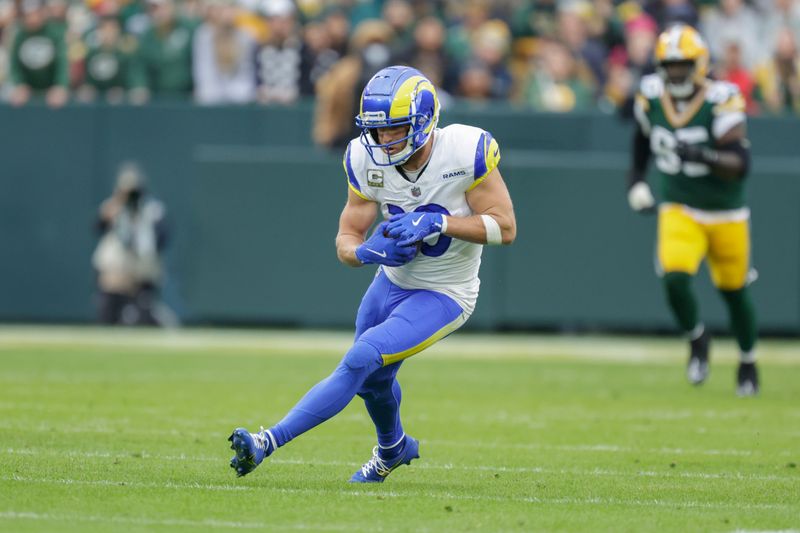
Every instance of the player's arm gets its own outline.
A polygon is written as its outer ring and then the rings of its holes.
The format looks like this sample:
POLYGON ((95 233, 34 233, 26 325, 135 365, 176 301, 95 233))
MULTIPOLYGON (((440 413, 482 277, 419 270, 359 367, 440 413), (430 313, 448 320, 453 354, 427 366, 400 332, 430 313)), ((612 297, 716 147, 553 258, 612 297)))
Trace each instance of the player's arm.
POLYGON ((746 134, 746 123, 741 122, 729 130, 716 140, 715 148, 690 145, 679 143, 676 152, 683 161, 698 162, 708 165, 715 176, 728 180, 736 180, 744 178, 749 171, 750 159, 750 146, 746 134))
POLYGON ((716 103, 713 109, 713 119, 711 127, 713 139, 713 146, 688 145, 679 142, 675 151, 682 161, 703 163, 709 166, 713 176, 726 180, 736 180, 743 179, 749 171, 750 157, 750 148, 746 130, 746 102, 738 89, 729 84, 719 84, 712 87, 711 97, 716 103))
POLYGON ((338 259, 344 264, 355 267, 364 265, 356 255, 356 249, 364 242, 366 234, 377 218, 377 204, 359 196, 349 187, 347 201, 340 216, 338 233, 336 239, 336 247, 338 259))
POLYGON ((645 134, 640 125, 637 124, 632 138, 631 147, 631 157, 630 170, 628 174, 628 187, 630 188, 639 183, 646 182, 646 175, 648 166, 652 155, 649 137, 645 134))
POLYGON ((646 179, 647 168, 652 155, 650 141, 648 134, 649 130, 649 120, 646 115, 646 111, 649 104, 642 95, 637 95, 634 105, 634 114, 636 118, 636 125, 631 144, 631 158, 630 169, 628 173, 628 201, 630 206, 634 211, 642 213, 652 212, 655 205, 655 200, 646 179))
POLYGON ((337 256, 342 263, 355 267, 367 264, 378 264, 393 267, 401 266, 413 260, 417 252, 417 246, 400 246, 397 240, 387 236, 387 230, 388 222, 385 221, 378 225, 371 236, 365 240, 366 233, 376 219, 377 204, 360 196, 354 189, 350 188, 348 192, 348 199, 340 218, 339 232, 336 239, 337 256))
POLYGON ((475 215, 465 217, 445 216, 444 229, 443 233, 448 236, 467 241, 482 244, 510 244, 516 239, 516 221, 510 194, 499 170, 495 167, 478 186, 466 192, 466 200, 475 215))
POLYGON ((389 236, 398 239, 398 246, 407 246, 417 244, 428 236, 439 233, 458 239, 481 244, 510 244, 516 238, 516 223, 512 203, 505 183, 497 167, 500 160, 499 143, 485 130, 479 137, 475 153, 474 178, 465 189, 466 200, 474 214, 465 218, 434 212, 396 214, 390 218, 387 230, 389 236))
POLYGON ((390 218, 387 228, 387 235, 395 240, 400 247, 413 246, 424 240, 427 236, 438 233, 466 241, 482 244, 510 244, 516 238, 516 223, 512 203, 506 186, 496 166, 475 184, 478 185, 465 192, 467 203, 475 214, 467 217, 458 217, 435 212, 417 212, 396 214, 390 218))

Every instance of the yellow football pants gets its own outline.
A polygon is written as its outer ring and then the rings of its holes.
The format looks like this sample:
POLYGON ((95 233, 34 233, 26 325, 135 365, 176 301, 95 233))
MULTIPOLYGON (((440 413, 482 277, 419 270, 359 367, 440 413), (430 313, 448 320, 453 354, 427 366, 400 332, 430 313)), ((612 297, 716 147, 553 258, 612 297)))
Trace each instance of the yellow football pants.
POLYGON ((681 205, 671 205, 660 208, 658 222, 658 241, 657 250, 659 263, 664 273, 683 272, 695 275, 703 258, 707 257, 712 280, 717 288, 728 291, 737 290, 745 286, 750 266, 750 240, 748 220, 719 222, 701 222, 693 218, 681 205))

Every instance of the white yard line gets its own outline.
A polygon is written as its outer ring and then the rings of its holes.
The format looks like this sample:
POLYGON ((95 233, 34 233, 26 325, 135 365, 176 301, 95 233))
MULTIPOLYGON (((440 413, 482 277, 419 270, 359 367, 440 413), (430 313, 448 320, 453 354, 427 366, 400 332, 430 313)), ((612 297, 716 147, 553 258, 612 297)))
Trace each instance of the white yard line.
POLYGON ((793 529, 785 530, 749 530, 739 529, 732 532, 733 533, 800 533, 800 530, 793 529))
POLYGON ((138 482, 107 480, 81 480, 66 478, 37 478, 15 475, 0 477, 0 481, 41 484, 140 488, 151 489, 200 490, 211 491, 252 491, 264 495, 268 492, 290 495, 321 495, 337 497, 372 498, 378 496, 403 499, 420 498, 450 501, 465 501, 533 504, 540 505, 608 505, 646 507, 759 510, 793 509, 798 505, 773 503, 723 502, 705 502, 692 500, 628 499, 599 497, 579 498, 552 498, 532 496, 484 496, 457 494, 447 492, 424 491, 409 493, 386 491, 379 488, 365 487, 363 491, 345 489, 279 488, 260 485, 222 485, 218 484, 138 482))
MULTIPOLYGON (((756 449, 741 449, 675 448, 671 447, 649 448, 641 448, 602 443, 586 444, 568 444, 556 445, 537 443, 493 442, 472 440, 470 445, 482 448, 534 450, 547 450, 571 452, 644 453, 653 453, 669 455, 697 455, 720 456, 759 456, 765 453, 787 457, 797 456, 795 452, 787 450, 778 453, 756 449)), ((169 431, 87 426, 71 426, 67 428, 57 428, 50 425, 32 426, 22 426, 0 423, 0 429, 29 433, 33 432, 79 434, 91 433, 106 434, 114 434, 122 436, 152 436, 185 438, 186 429, 174 429, 169 431)), ((304 440, 325 442, 329 440, 365 443, 365 438, 354 436, 349 437, 316 435, 305 435, 304 440)), ((425 444, 446 447, 462 447, 467 441, 442 439, 424 439, 425 444)), ((220 432, 194 432, 194 436, 217 440, 225 436, 220 432)))
MULTIPOLYGON (((489 442, 472 440, 471 445, 483 448, 518 449, 525 450, 548 450, 570 452, 644 453, 652 453, 666 455, 687 455, 732 456, 736 457, 759 456, 767 453, 773 456, 796 457, 797 453, 792 450, 784 450, 780 452, 765 451, 758 449, 747 449, 679 448, 673 447, 641 448, 604 443, 567 444, 555 445, 539 443, 489 442)), ((0 429, 12 432, 33 432, 79 434, 93 433, 100 434, 112 434, 127 436, 185 437, 187 428, 174 428, 170 431, 133 429, 129 427, 103 427, 87 425, 82 426, 56 427, 44 424, 36 426, 22 426, 0 422, 0 429)), ((366 439, 357 436, 343 437, 339 436, 307 435, 303 439, 323 442, 331 440, 364 443, 366 439)), ((425 444, 446 447, 457 447, 464 446, 465 440, 425 439, 425 444)), ((218 432, 203 432, 193 431, 193 436, 220 440, 224 435, 218 432)))
MULTIPOLYGON (((352 333, 308 330, 293 331, 216 329, 143 330, 88 327, 44 326, 0 326, 0 350, 16 348, 71 345, 77 348, 157 349, 162 351, 187 350, 217 353, 226 356, 241 354, 265 355, 271 352, 328 354, 339 356, 347 350, 352 341, 352 333)), ((686 348, 679 338, 621 337, 592 335, 584 336, 509 334, 474 334, 465 333, 454 335, 425 351, 426 357, 482 359, 556 359, 642 363, 684 361, 686 348)), ((760 343, 758 356, 772 363, 798 366, 800 360, 796 357, 798 342, 766 340, 760 343)), ((715 360, 735 361, 737 355, 734 345, 729 339, 715 343, 715 360)))
MULTIPOLYGON (((695 455, 743 457, 748 456, 759 456, 767 453, 773 456, 794 457, 798 454, 792 450, 784 450, 780 452, 765 451, 758 449, 748 449, 678 448, 672 447, 642 448, 603 443, 565 444, 557 445, 538 443, 494 442, 472 440, 470 444, 476 447, 527 450, 547 450, 571 452, 644 453, 654 453, 668 455, 695 455)), ((130 436, 185 437, 186 429, 173 429, 169 431, 87 426, 71 426, 67 428, 56 428, 51 425, 31 426, 19 426, 0 422, 0 429, 29 433, 33 432, 79 434, 91 433, 130 436)), ((364 443, 366 439, 356 436, 349 437, 317 435, 305 435, 304 440, 325 442, 331 440, 364 443)), ((457 447, 464 446, 465 440, 425 439, 425 444, 446 447, 457 447)), ((194 431, 193 436, 215 439, 224 437, 223 433, 215 432, 202 433, 194 431)))
POLYGON ((201 520, 193 520, 174 518, 155 519, 157 518, 62 514, 29 512, 23 511, 0 511, 0 519, 15 520, 52 521, 60 522, 61 524, 73 522, 134 525, 141 526, 175 526, 211 528, 220 529, 283 529, 321 531, 346 531, 363 529, 363 526, 353 525, 309 524, 271 524, 260 522, 239 522, 209 519, 201 520))
MULTIPOLYGON (((739 420, 751 414, 749 410, 735 409, 657 409, 633 410, 622 413, 609 413, 606 418, 590 407, 578 408, 573 406, 565 409, 556 405, 546 405, 540 407, 531 414, 509 412, 504 410, 493 410, 490 417, 483 417, 473 412, 455 416, 447 416, 448 421, 468 422, 477 424, 489 422, 494 423, 544 427, 546 422, 572 420, 597 420, 603 418, 629 422, 642 421, 665 421, 699 419, 716 421, 739 420)), ((20 400, 22 401, 0 401, 0 411, 5 410, 17 413, 21 411, 52 414, 63 413, 75 414, 77 402, 63 402, 56 405, 35 401, 20 400)), ((125 405, 125 414, 158 415, 160 422, 177 426, 186 421, 185 417, 165 418, 164 407, 134 405, 125 405)), ((104 406, 100 405, 93 408, 94 420, 104 420, 103 415, 113 416, 116 421, 120 420, 116 405, 104 406), (97 413, 102 408, 109 408, 107 413, 97 413)), ((364 413, 346 413, 337 415, 336 420, 357 421, 368 420, 368 414, 364 413)), ((423 412, 414 415, 414 419, 419 422, 439 422, 442 417, 423 412)), ((230 419, 215 419, 204 418, 204 425, 228 424, 230 419)), ((800 411, 788 411, 785 416, 800 418, 800 411)), ((266 419, 271 415, 280 416, 285 413, 264 413, 266 419)), ((197 427, 193 422, 190 427, 197 427)), ((781 434, 786 434, 784 427, 781 434)))
MULTIPOLYGON (((625 422, 628 428, 634 427, 635 422, 644 422, 648 424, 639 426, 643 431, 652 431, 651 423, 681 420, 706 420, 715 422, 742 419, 748 415, 748 411, 732 409, 715 410, 711 409, 693 410, 650 410, 626 412, 621 414, 612 412, 598 413, 588 408, 584 410, 563 410, 555 406, 548 406, 533 414, 512 413, 497 411, 487 416, 472 413, 446 417, 447 421, 475 425, 488 424, 540 430, 570 422, 580 422, 590 424, 604 424, 608 421, 625 422)), ((177 431, 194 431, 198 425, 193 422, 188 423, 185 417, 165 417, 163 408, 149 407, 137 405, 125 405, 126 418, 121 418, 113 409, 104 413, 95 407, 92 423, 79 426, 60 427, 52 425, 25 426, 24 428, 0 421, 0 429, 18 429, 75 433, 85 431, 116 432, 120 426, 127 426, 126 421, 133 415, 157 416, 160 423, 171 427, 177 431)), ((0 402, 0 415, 4 410, 16 415, 23 413, 37 413, 36 418, 56 418, 60 414, 73 415, 78 408, 75 403, 63 403, 55 405, 22 401, 18 402, 0 402), (47 417, 41 417, 40 413, 44 413, 47 417)), ((347 412, 336 415, 338 422, 361 423, 369 420, 367 413, 347 412)), ((414 415, 414 421, 437 424, 443 421, 442 416, 422 412, 414 415)), ((726 427, 716 427, 711 431, 751 435, 753 429, 727 425, 726 427)), ((227 426, 231 419, 217 419, 203 418, 205 427, 227 426)), ((786 432, 785 427, 771 429, 781 436, 800 436, 798 432, 786 432)), ((284 413, 277 412, 264 412, 263 419, 279 419, 284 413)), ((800 411, 785 412, 785 417, 800 418, 800 411)), ((759 428, 760 432, 770 431, 770 428, 759 428)), ((696 431, 706 432, 699 426, 696 431)))
MULTIPOLYGON (((766 474, 745 474, 738 472, 706 473, 702 472, 681 472, 640 470, 627 472, 604 469, 557 469, 542 467, 512 467, 508 466, 439 464, 428 461, 413 465, 415 469, 427 470, 462 471, 501 473, 564 475, 583 477, 653 477, 699 479, 717 479, 729 481, 775 481, 800 482, 800 476, 785 476, 766 474)), ((227 463, 227 457, 152 454, 145 452, 118 452, 34 449, 21 449, 8 448, 0 450, 0 454, 30 456, 52 456, 87 459, 99 458, 112 459, 153 460, 165 462, 205 462, 223 464, 227 463)), ((322 466, 356 468, 360 465, 351 462, 271 458, 268 462, 281 465, 322 466)))

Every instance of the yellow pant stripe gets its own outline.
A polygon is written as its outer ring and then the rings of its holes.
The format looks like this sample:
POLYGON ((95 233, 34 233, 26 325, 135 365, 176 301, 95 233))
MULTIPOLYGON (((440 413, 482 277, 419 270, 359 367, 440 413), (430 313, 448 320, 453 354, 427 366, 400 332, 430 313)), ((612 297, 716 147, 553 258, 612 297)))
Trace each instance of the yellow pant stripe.
POLYGON ((462 312, 456 319, 439 330, 422 342, 415 346, 406 350, 392 354, 382 354, 383 361, 385 366, 399 361, 412 356, 420 352, 453 332, 463 325, 466 321, 466 317, 462 312))

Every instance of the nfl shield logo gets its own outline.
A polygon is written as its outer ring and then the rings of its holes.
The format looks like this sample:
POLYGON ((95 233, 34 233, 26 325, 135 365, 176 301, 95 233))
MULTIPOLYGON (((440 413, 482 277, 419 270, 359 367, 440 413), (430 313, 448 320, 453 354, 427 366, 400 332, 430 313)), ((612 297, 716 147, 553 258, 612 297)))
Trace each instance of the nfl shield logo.
POLYGON ((414 186, 413 188, 412 186, 411 192, 412 196, 417 197, 418 197, 421 195, 421 191, 419 187, 418 186, 414 186))

